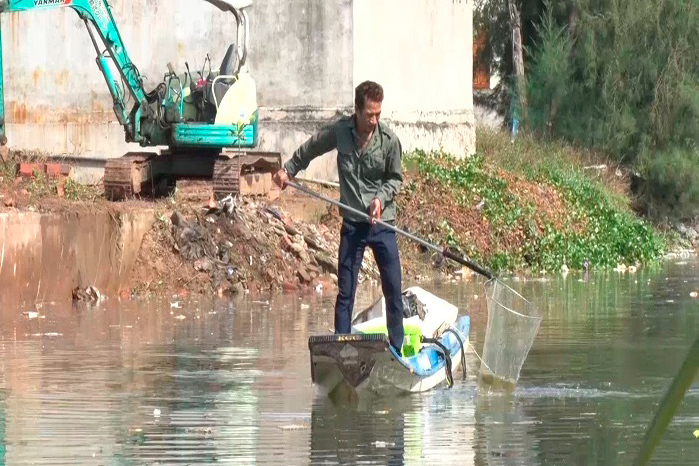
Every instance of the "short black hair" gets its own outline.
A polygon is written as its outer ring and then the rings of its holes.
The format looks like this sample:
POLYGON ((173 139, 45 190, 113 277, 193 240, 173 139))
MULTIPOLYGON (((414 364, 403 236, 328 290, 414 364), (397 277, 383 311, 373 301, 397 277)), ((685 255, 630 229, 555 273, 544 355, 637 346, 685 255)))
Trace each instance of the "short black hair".
POLYGON ((382 102, 384 97, 383 93, 383 89, 381 85, 375 82, 367 80, 358 85, 355 89, 355 106, 360 110, 364 108, 367 100, 371 100, 377 102, 382 102))

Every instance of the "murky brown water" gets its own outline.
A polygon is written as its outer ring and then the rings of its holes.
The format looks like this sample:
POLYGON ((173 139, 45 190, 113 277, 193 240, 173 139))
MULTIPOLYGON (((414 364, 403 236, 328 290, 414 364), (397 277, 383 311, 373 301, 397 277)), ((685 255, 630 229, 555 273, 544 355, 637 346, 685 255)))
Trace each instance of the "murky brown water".
MULTIPOLYGON (((0 465, 47 464, 83 465, 182 464, 456 464, 460 465, 631 464, 657 405, 699 330, 699 300, 688 295, 699 287, 699 261, 629 274, 608 273, 583 279, 578 275, 525 284, 522 293, 544 309, 545 317, 513 398, 478 398, 475 385, 475 356, 470 357, 468 379, 423 395, 379 401, 357 408, 335 406, 315 394, 309 378, 308 334, 327 331, 332 325, 333 295, 277 296, 270 301, 219 301, 183 302, 171 299, 131 303, 108 302, 96 308, 45 304, 41 308, 5 307, 0 311, 0 465)), ((699 442, 692 433, 699 428, 699 386, 693 385, 653 457, 657 465, 696 464, 699 442)), ((473 344, 480 351, 486 320, 482 281, 424 286, 464 308, 471 307, 473 344)), ((368 304, 373 297, 364 296, 360 303, 368 304)))

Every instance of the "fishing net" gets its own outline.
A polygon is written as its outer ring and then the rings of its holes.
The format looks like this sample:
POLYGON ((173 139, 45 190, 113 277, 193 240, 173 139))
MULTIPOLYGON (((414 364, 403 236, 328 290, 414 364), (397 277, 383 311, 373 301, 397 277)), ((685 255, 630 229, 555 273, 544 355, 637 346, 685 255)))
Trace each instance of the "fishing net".
POLYGON ((542 317, 538 308, 524 298, 520 294, 497 279, 490 279, 485 284, 488 313, 488 317, 479 378, 479 385, 490 390, 502 390, 509 391, 513 390, 519 378, 520 372, 538 331, 542 317))

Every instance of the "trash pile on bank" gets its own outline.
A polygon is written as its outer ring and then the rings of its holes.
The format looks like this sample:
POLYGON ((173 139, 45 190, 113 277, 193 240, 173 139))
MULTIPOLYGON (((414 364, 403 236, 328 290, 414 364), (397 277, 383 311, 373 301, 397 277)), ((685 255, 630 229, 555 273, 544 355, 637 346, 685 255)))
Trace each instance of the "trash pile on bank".
MULTIPOLYGON (((324 224, 307 224, 295 221, 279 207, 248 199, 229 196, 218 202, 216 207, 202 213, 194 212, 185 214, 175 210, 170 217, 174 248, 179 256, 199 274, 207 274, 214 291, 220 294, 228 292, 235 294, 248 291, 314 289, 319 291, 337 284, 337 254, 339 243, 339 229, 329 228, 324 224)), ((372 253, 367 249, 359 277, 360 283, 369 280, 378 280, 379 274, 372 253)))

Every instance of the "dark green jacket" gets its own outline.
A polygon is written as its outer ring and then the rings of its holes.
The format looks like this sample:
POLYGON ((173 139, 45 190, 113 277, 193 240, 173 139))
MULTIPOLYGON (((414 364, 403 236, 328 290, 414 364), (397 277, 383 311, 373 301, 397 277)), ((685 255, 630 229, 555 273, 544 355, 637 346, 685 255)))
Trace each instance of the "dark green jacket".
MULTIPOLYGON (((381 221, 394 221, 396 210, 394 200, 402 185, 401 160, 402 148, 398 137, 380 120, 364 154, 359 154, 358 137, 353 116, 344 116, 325 126, 298 148, 284 166, 289 175, 293 177, 301 170, 305 170, 313 159, 337 148, 337 164, 340 188, 340 202, 368 214, 372 200, 377 197, 381 202, 382 210, 381 221)), ((341 208, 343 218, 353 221, 367 221, 341 208)))

